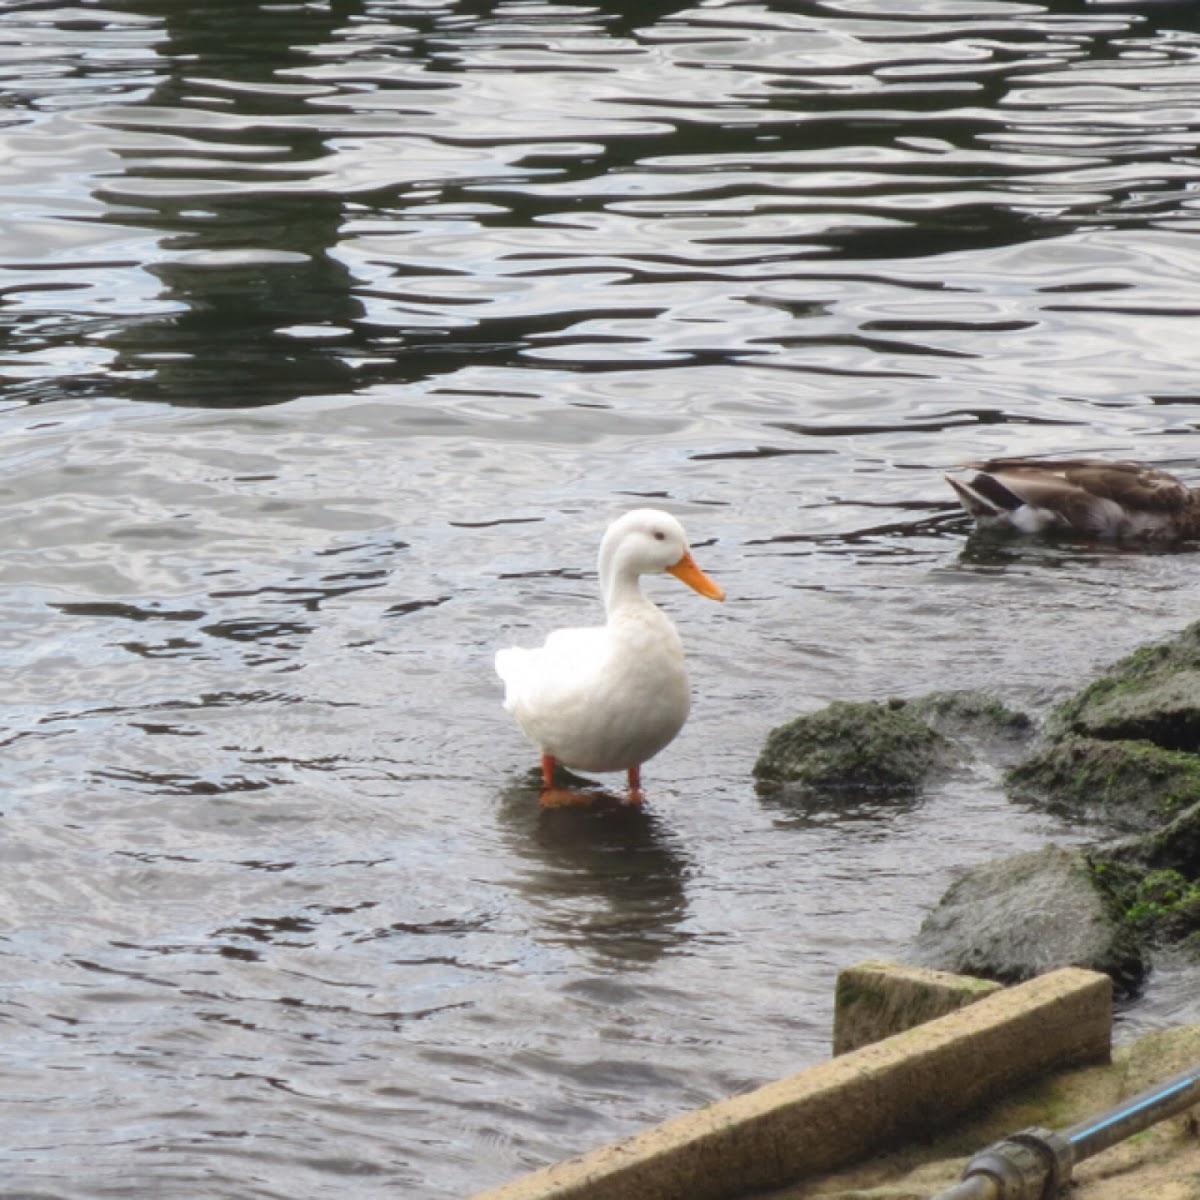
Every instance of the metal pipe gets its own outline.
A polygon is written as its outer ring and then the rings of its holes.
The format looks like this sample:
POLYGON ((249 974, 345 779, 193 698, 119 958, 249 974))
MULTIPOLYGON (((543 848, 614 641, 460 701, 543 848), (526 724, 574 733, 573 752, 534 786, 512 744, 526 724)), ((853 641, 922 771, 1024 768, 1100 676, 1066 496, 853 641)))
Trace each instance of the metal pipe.
POLYGON ((974 1156, 966 1166, 962 1180, 933 1200, 1050 1200, 1069 1182, 1073 1166, 1156 1123, 1200 1103, 1200 1066, 1196 1066, 1164 1083, 1154 1086, 1104 1115, 1081 1122, 1060 1134, 1035 1127, 1010 1136, 974 1156))
POLYGON ((1183 1111, 1200 1101, 1200 1066, 1196 1066, 1163 1084, 1142 1093, 1106 1115, 1082 1122, 1065 1131, 1063 1135, 1070 1144, 1077 1162, 1092 1156, 1164 1119, 1183 1111))
POLYGON ((1000 1194, 999 1185, 991 1175, 977 1174, 959 1182, 940 1194, 935 1200, 999 1200, 1000 1194))

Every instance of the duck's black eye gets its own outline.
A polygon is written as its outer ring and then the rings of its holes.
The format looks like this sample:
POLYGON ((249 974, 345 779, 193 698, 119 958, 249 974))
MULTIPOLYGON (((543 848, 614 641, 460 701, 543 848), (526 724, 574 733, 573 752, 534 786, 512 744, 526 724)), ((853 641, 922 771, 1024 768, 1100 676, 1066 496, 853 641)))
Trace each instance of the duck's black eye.
POLYGON ((653 530, 653 535, 656 540, 661 541, 665 540, 665 533, 661 530, 653 530))

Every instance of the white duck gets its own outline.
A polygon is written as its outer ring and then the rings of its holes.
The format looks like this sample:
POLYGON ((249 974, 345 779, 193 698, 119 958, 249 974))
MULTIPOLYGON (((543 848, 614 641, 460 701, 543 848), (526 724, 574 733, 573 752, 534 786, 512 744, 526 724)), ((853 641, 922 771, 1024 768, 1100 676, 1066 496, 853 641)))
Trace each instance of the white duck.
POLYGON ((590 772, 627 771, 631 802, 641 803, 640 766, 674 740, 688 716, 690 699, 681 640, 671 620, 640 590, 640 575, 668 571, 706 597, 723 601, 725 592, 699 569, 690 552, 685 531, 677 519, 663 511, 645 508, 628 512, 607 527, 599 552, 599 575, 607 617, 604 626, 560 629, 550 633, 541 649, 501 649, 495 656, 496 670, 505 685, 505 704, 529 739, 542 750, 543 804, 561 803, 565 794, 553 792, 554 765, 590 772))
POLYGON ((1190 488, 1170 473, 1141 463, 1086 459, 997 459, 963 464, 975 473, 965 481, 945 476, 961 502, 980 528, 1013 530, 1025 533, 1055 532, 1100 537, 1161 542, 1200 536, 1200 491, 1190 488))

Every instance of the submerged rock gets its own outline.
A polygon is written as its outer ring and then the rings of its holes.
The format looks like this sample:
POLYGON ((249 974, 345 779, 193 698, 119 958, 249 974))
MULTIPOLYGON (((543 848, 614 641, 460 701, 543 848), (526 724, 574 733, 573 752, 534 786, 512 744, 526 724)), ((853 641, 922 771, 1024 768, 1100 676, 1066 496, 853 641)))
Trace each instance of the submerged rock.
POLYGON ((1034 732, 1034 724, 1028 714, 1011 708, 993 694, 975 690, 934 692, 908 702, 906 708, 909 713, 949 737, 966 737, 976 739, 1001 739, 1007 741, 1023 741, 1034 732))
POLYGON ((915 946, 920 965, 1012 984, 1061 967, 1078 966, 1108 973, 1121 991, 1132 992, 1141 981, 1147 965, 1134 932, 1115 914, 1084 855, 1053 846, 992 862, 973 870, 952 886, 922 924, 915 946))
POLYGON ((1006 784, 1011 794, 1021 800, 1042 802, 1057 811, 1110 825, 1118 831, 1146 831, 1158 828, 1190 805, 1200 801, 1200 759, 1196 755, 1165 749, 1145 740, 1109 741, 1071 735, 1045 745, 1006 774, 1006 784))
POLYGON ((861 792, 903 794, 915 791, 931 771, 944 762, 949 748, 948 740, 900 704, 835 702, 816 712, 804 715, 772 730, 752 771, 761 790, 789 788, 825 792, 861 792))

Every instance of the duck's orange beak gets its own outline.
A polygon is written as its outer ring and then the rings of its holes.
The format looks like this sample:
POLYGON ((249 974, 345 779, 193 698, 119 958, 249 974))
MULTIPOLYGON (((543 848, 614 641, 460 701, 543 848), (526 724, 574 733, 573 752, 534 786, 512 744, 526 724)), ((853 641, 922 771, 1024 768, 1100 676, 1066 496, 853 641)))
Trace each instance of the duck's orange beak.
POLYGON ((667 568, 667 571, 705 597, 722 602, 726 595, 724 589, 707 577, 697 564, 689 551, 685 551, 684 555, 679 562, 667 568))

